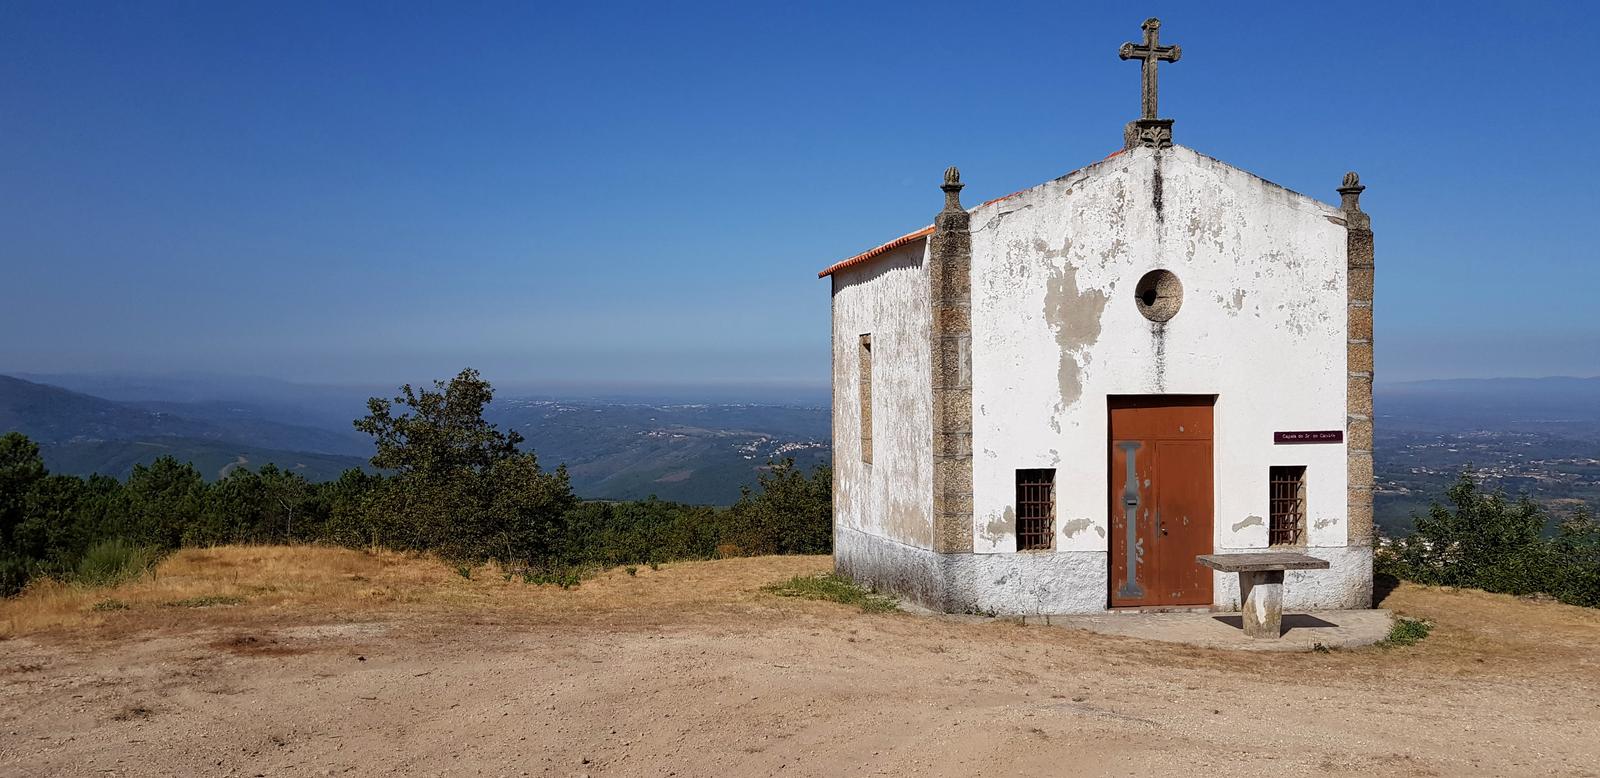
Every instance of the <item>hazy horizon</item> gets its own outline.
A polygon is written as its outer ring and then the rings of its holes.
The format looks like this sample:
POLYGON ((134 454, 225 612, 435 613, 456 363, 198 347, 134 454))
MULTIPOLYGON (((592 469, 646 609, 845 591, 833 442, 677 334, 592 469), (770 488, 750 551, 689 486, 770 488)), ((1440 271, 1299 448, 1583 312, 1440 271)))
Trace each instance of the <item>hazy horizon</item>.
MULTIPOLYGON (((268 394, 276 387, 343 393, 363 392, 387 396, 401 385, 430 386, 434 380, 448 380, 460 370, 438 375, 351 382, 302 381, 258 374, 194 371, 148 372, 126 371, 10 371, 0 368, 0 375, 52 385, 64 380, 72 390, 94 395, 87 387, 98 381, 117 389, 116 394, 143 400, 168 400, 176 387, 189 387, 208 399, 226 398, 230 391, 248 387, 253 394, 268 394)), ((711 402, 827 401, 832 390, 829 381, 774 381, 678 382, 560 380, 556 381, 503 380, 479 371, 494 387, 498 397, 516 399, 638 399, 645 398, 711 402)), ((1555 374, 1549 375, 1458 376, 1402 380, 1378 380, 1379 388, 1454 382, 1570 380, 1600 380, 1600 375, 1555 374)))

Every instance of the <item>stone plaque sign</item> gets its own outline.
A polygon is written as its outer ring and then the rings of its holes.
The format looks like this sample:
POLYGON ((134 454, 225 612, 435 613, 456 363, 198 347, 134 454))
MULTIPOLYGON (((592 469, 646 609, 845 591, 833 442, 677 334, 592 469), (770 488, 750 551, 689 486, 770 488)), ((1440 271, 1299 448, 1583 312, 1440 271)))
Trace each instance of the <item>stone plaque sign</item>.
POLYGON ((1322 431, 1279 431, 1273 433, 1274 444, 1332 443, 1344 443, 1344 430, 1324 430, 1322 431))

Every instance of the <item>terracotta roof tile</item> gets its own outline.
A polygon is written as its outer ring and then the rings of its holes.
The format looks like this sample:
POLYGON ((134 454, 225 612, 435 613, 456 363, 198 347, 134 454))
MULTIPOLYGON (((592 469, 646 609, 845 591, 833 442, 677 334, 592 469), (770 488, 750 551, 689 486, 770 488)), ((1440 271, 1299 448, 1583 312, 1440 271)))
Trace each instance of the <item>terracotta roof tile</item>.
POLYGON ((862 253, 836 263, 818 273, 818 278, 824 278, 836 272, 864 262, 893 250, 909 244, 932 233, 935 228, 931 225, 905 235, 862 253))

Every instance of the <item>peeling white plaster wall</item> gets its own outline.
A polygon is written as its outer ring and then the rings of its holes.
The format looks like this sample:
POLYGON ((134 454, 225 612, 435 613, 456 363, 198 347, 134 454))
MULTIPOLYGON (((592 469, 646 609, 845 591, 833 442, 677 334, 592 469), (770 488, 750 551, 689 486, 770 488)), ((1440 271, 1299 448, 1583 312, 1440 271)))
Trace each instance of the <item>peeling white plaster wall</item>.
MULTIPOLYGON (((1334 208, 1182 147, 1162 151, 1140 148, 974 211, 972 300, 974 549, 978 554, 1014 553, 1015 469, 1057 468, 1057 550, 1105 553, 1108 549, 1107 394, 1214 394, 1215 540, 1217 551, 1266 547, 1270 465, 1307 466, 1309 550, 1346 546, 1346 453, 1344 444, 1273 445, 1273 431, 1346 429, 1346 233, 1334 208), (1184 289, 1178 315, 1162 325, 1143 318, 1135 303, 1134 287, 1143 274, 1162 267, 1176 273, 1184 289), (1154 207, 1159 169, 1161 209, 1154 207)), ((1321 575, 1371 575, 1350 565, 1321 575)), ((1228 588, 1218 582, 1215 602, 1226 605, 1228 588)), ((1104 580, 1095 594, 1103 606, 1104 580)))
POLYGON ((918 548, 932 549, 932 465, 931 314, 925 240, 918 240, 862 265, 833 274, 833 476, 835 527, 852 529, 918 548), (873 464, 861 461, 858 338, 864 333, 872 335, 873 464))

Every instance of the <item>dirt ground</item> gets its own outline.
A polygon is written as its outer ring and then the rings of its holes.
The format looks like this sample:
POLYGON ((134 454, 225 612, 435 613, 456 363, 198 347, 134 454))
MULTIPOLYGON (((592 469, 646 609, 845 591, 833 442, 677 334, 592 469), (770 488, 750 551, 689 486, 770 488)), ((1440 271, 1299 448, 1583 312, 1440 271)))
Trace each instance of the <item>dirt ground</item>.
POLYGON ((1600 775, 1600 612, 1501 596, 1404 586, 1386 596, 1383 606, 1438 623, 1432 635, 1417 646, 1285 655, 1232 653, 990 620, 865 613, 850 606, 775 597, 760 586, 829 567, 826 557, 754 558, 611 571, 572 590, 533 586, 480 570, 470 581, 429 560, 345 551, 244 548, 179 554, 152 579, 108 592, 45 588, 0 606, 0 775, 406 775, 665 776, 1345 774, 1464 775, 1600 775))

